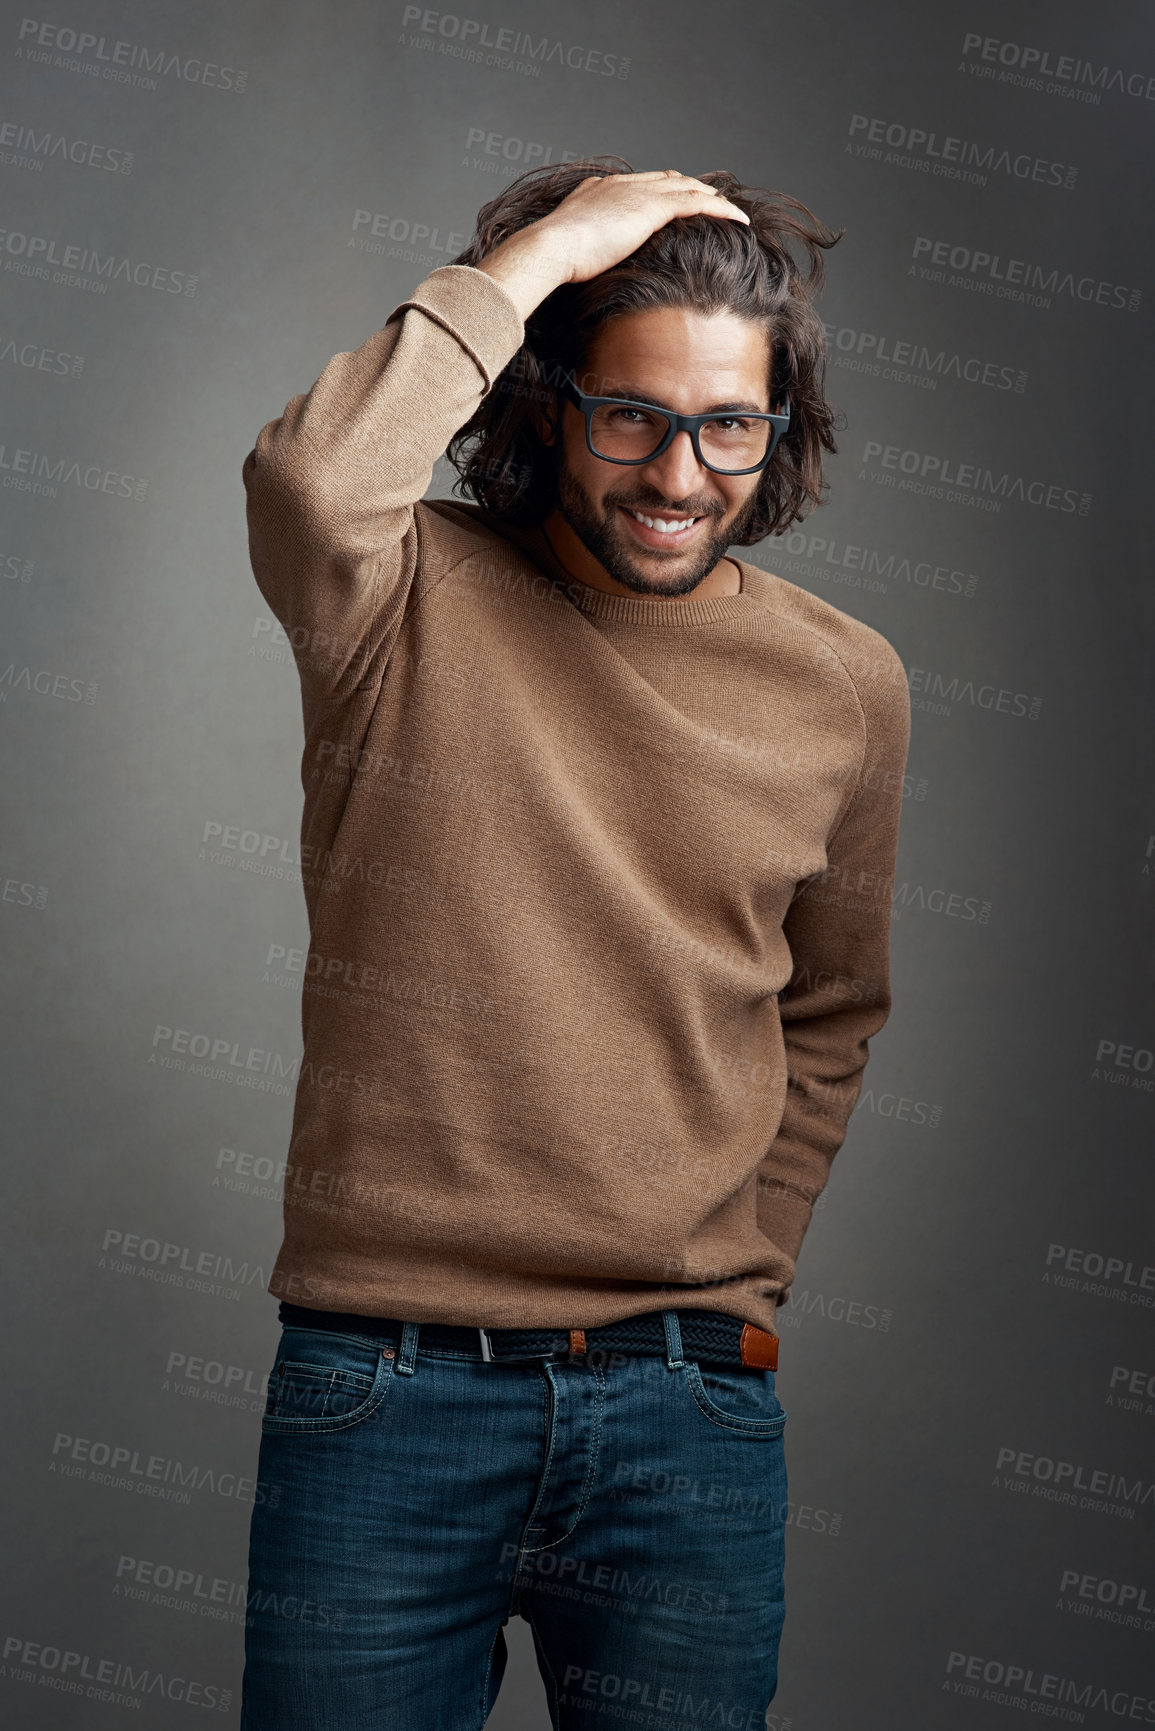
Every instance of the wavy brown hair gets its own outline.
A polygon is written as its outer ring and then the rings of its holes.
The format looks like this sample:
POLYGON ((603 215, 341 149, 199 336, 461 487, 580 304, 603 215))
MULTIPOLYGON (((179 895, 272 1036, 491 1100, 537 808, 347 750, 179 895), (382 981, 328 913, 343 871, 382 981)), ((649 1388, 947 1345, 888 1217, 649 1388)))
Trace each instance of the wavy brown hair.
MULTIPOLYGON (((467 424, 452 438, 447 453, 460 475, 455 492, 512 521, 538 521, 553 507, 554 456, 539 437, 534 421, 560 417, 559 386, 580 370, 595 330, 612 316, 659 307, 689 307, 707 314, 726 309, 768 327, 771 352, 771 404, 790 391, 791 423, 758 483, 752 516, 739 544, 748 545, 789 527, 822 501, 822 451, 834 453, 836 417, 824 396, 825 336, 813 302, 825 282, 823 253, 845 232, 828 230, 801 202, 785 194, 744 187, 733 175, 719 170, 698 176, 750 216, 750 226, 705 216, 674 217, 623 261, 586 282, 563 285, 552 292, 526 320, 525 340, 467 424)), ((605 156, 527 171, 480 210, 474 238, 453 263, 475 266, 511 235, 546 216, 585 178, 634 172, 622 158, 605 156)))

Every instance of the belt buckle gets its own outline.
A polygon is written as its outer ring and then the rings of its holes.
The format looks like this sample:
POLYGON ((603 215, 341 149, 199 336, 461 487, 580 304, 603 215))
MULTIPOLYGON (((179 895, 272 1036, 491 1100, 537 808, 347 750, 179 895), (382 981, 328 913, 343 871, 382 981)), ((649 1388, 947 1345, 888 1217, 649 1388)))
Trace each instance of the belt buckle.
POLYGON ((480 1343, 482 1360, 486 1363, 494 1362, 505 1363, 533 1363, 558 1357, 560 1349, 555 1348, 545 1353, 523 1354, 519 1356, 499 1356, 494 1354, 490 1340, 488 1328, 478 1326, 477 1331, 480 1343))

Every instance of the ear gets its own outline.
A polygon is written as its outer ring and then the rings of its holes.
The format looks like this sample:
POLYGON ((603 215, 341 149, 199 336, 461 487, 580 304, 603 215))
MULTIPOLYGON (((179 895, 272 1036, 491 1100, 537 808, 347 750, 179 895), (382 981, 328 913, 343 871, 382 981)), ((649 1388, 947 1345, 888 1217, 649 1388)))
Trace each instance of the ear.
POLYGON ((535 431, 543 444, 551 448, 555 444, 558 433, 558 424, 560 405, 549 411, 536 404, 531 411, 531 420, 535 431))

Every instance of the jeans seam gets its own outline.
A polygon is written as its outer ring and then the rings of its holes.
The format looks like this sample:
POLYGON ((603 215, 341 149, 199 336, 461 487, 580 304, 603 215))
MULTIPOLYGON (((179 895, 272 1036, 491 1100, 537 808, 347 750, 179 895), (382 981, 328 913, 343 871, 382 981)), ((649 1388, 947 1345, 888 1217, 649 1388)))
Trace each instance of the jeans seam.
POLYGON ((605 1377, 601 1369, 595 1366, 591 1368, 596 1379, 596 1414, 586 1478, 579 1509, 569 1530, 571 1534, 586 1512, 592 1492, 596 1470, 600 1463, 600 1457, 605 1401, 605 1377))
MULTIPOLYGON (((522 1547, 525 1554, 539 1554, 560 1544, 572 1535, 585 1513, 592 1491, 596 1466, 600 1456, 601 1435, 604 1410, 605 1379, 600 1367, 591 1366, 597 1385, 595 1426, 590 1448, 586 1475, 578 1508, 569 1527, 552 1541, 530 1547, 522 1547)), ((543 1367, 543 1373, 552 1390, 552 1382, 543 1367)), ((543 1488, 548 1471, 548 1462, 542 1477, 543 1488)), ((540 1495, 531 1513, 536 1512, 540 1495)), ((551 1435, 551 1456, 553 1439, 551 1435)))
MULTIPOLYGON (((509 1595, 506 1606, 506 1618, 520 1613, 524 1591, 522 1576, 522 1559, 528 1553, 524 1542, 525 1536, 542 1501, 546 1474, 543 1468, 536 1496, 523 1524, 515 1556, 509 1595)), ((544 1378, 538 1378, 537 1385, 540 1396, 544 1397, 546 1391, 544 1378)), ((550 1408, 542 1397, 542 1416, 548 1421, 550 1408)), ((552 1434, 550 1440, 552 1446, 552 1434)))
POLYGON ((262 1423, 267 1435, 322 1435, 334 1433, 364 1421, 382 1405, 391 1386, 393 1362, 382 1355, 378 1372, 381 1382, 380 1393, 373 1399, 372 1388, 365 1402, 350 1413, 336 1418, 302 1419, 265 1414, 262 1423))
POLYGON ((379 1353, 382 1343, 376 1336, 340 1330, 327 1330, 296 1324, 284 1324, 284 1332, 294 1332, 308 1336, 319 1335, 325 1338, 347 1341, 369 1349, 379 1353))
POLYGON ((303 1372, 326 1380, 332 1388, 339 1378, 363 1386, 367 1396, 371 1392, 375 1379, 375 1373, 349 1371, 338 1367, 313 1364, 305 1360, 285 1359, 279 1361, 290 1368, 294 1372, 303 1372))
POLYGON ((539 1672, 543 1668, 548 1677, 550 1687, 547 1691, 547 1699, 554 1731, 559 1731, 560 1723, 560 1704, 557 1679, 533 1615, 531 1606, 526 1601, 521 1613, 529 1623, 533 1634, 539 1662, 539 1672))
MULTIPOLYGON (((773 1420, 744 1419, 736 1415, 727 1414, 712 1405, 704 1394, 700 1394, 693 1379, 687 1374, 685 1379, 693 1400, 708 1421, 721 1428, 756 1439, 771 1440, 782 1434, 787 1418, 785 1411, 773 1420)), ((688 1372, 689 1365, 682 1367, 688 1372)))
POLYGON ((478 1731, 482 1731, 494 1704, 489 1697, 489 1681, 492 1674, 494 1650, 503 1625, 499 1624, 489 1648, 482 1680, 479 1701, 478 1731))
MULTIPOLYGON (((548 1477, 555 1456, 557 1439, 556 1406, 553 1386, 542 1367, 541 1375, 549 1396, 546 1408, 546 1417, 549 1428, 548 1444, 536 1495, 523 1529, 518 1548, 518 1557, 548 1548, 544 1546, 527 1546, 524 1540, 544 1499, 548 1477)), ((519 1565, 515 1572, 520 1573, 519 1565)))

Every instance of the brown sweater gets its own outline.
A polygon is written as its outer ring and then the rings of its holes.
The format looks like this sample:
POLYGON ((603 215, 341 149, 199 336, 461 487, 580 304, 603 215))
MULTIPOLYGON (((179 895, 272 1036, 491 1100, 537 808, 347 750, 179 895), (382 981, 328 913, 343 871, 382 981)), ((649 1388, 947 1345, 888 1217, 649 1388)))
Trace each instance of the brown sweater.
POLYGON ((566 576, 538 529, 516 529, 472 506, 421 501, 435 461, 521 344, 524 330, 511 300, 483 272, 441 267, 356 351, 334 355, 315 384, 262 429, 243 466, 253 573, 297 656, 304 714, 302 866, 311 933, 302 1008, 304 1042, 286 1180, 285 1235, 269 1290, 310 1307, 469 1325, 588 1327, 666 1306, 720 1310, 772 1331, 810 1216, 860 1091, 869 1044, 889 1013, 888 932, 910 710, 903 663, 881 635, 789 582, 741 562, 741 594, 668 600, 606 594, 566 576))

